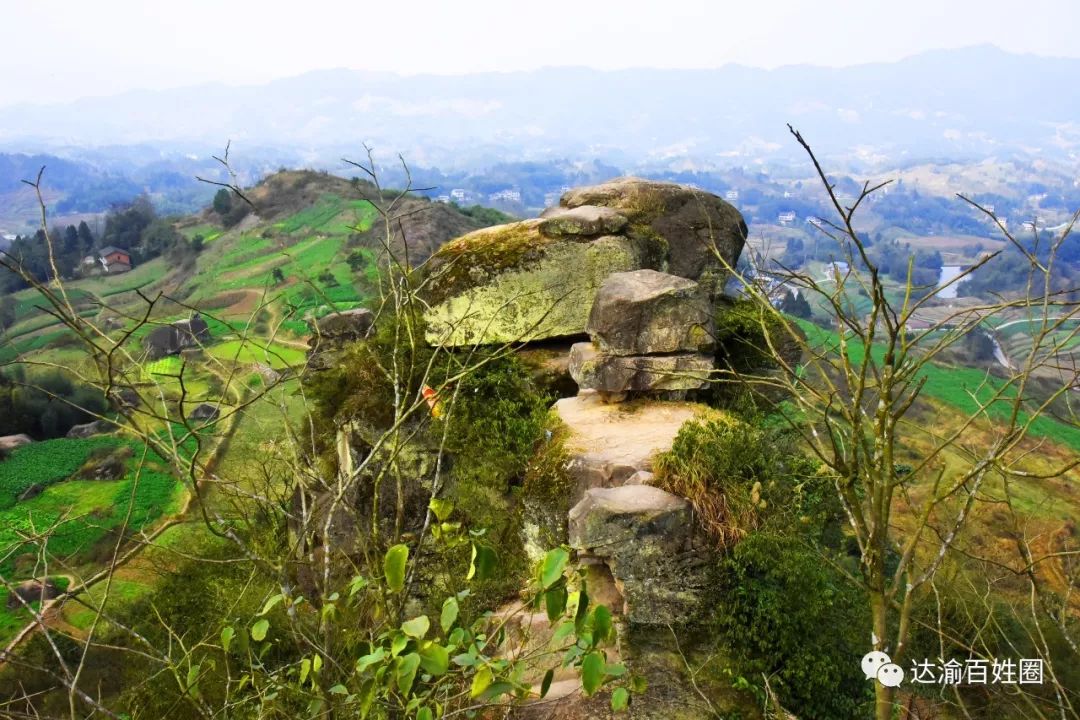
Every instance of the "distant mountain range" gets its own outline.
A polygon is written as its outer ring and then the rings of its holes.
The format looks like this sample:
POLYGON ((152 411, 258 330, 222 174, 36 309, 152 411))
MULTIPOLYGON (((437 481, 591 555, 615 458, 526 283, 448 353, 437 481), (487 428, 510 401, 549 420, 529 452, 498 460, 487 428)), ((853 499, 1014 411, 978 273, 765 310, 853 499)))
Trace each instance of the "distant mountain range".
MULTIPOLYGON (((455 76, 402 76, 346 70, 317 71, 256 86, 233 87, 217 84, 80 99, 64 105, 22 105, 0 108, 0 151, 51 152, 83 157, 90 147, 142 144, 168 152, 204 156, 231 139, 237 156, 272 163, 276 157, 318 165, 335 162, 343 153, 355 154, 364 141, 385 152, 401 152, 417 165, 447 169, 476 168, 507 160, 581 159, 609 162, 623 166, 711 167, 787 160, 798 155, 785 124, 794 123, 823 154, 850 159, 854 164, 895 166, 928 158, 962 159, 1024 155, 1077 163, 1080 150, 1080 60, 1009 54, 991 46, 928 52, 901 61, 840 68, 789 66, 768 70, 731 65, 712 70, 637 69, 614 71, 568 68, 455 76)), ((648 64, 648 48, 627 48, 648 64)))

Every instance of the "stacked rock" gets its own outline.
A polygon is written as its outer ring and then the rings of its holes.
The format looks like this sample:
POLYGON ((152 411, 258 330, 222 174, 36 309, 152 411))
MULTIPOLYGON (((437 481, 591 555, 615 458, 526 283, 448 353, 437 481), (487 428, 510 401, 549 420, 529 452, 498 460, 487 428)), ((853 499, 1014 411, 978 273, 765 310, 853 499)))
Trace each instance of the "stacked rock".
POLYGON ((682 398, 687 391, 705 388, 714 362, 711 352, 715 344, 715 322, 707 294, 697 282, 681 277, 647 269, 610 274, 598 291, 586 329, 592 341, 573 344, 570 355, 569 371, 581 390, 596 390, 608 402, 619 402, 628 396, 645 394, 672 399, 682 398))

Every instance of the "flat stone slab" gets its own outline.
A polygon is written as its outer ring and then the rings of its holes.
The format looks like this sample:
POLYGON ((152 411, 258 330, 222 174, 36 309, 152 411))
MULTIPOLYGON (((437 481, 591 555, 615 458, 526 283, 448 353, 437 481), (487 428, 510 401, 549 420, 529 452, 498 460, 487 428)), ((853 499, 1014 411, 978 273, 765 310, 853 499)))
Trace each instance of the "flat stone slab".
POLYGON ((570 472, 578 482, 579 494, 592 487, 605 487, 624 484, 638 471, 652 469, 652 459, 657 453, 669 450, 680 428, 707 408, 696 403, 643 400, 617 404, 606 404, 593 392, 583 392, 576 397, 559 400, 553 407, 570 432, 565 446, 571 457, 570 472))
POLYGON ((583 342, 572 345, 569 366, 571 376, 581 389, 613 394, 682 391, 700 389, 706 387, 715 362, 711 356, 695 353, 631 356, 609 355, 599 351, 595 344, 583 342))

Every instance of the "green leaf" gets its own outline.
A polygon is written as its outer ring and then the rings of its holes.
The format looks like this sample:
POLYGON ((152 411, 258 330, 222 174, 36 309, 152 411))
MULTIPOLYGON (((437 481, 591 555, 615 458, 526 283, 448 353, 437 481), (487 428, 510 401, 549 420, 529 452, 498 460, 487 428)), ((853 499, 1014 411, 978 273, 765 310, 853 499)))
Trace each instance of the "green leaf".
POLYGON ((400 592, 404 587, 406 565, 409 554, 408 545, 398 544, 388 550, 384 558, 384 571, 388 587, 391 592, 400 592))
POLYGON ((258 616, 262 616, 266 614, 284 599, 283 595, 279 593, 269 598, 264 605, 262 609, 258 614, 258 616))
POLYGON ((446 673, 449 667, 449 656, 447 650, 437 643, 432 643, 420 651, 421 663, 421 667, 429 674, 435 676, 440 676, 446 673))
POLYGON ((501 695, 510 693, 515 689, 512 683, 502 681, 492 684, 487 690, 484 695, 486 699, 490 700, 496 698, 501 695))
POLYGON ((265 619, 261 619, 252 626, 250 631, 250 635, 252 639, 258 642, 264 640, 267 634, 269 627, 269 621, 265 619))
POLYGON ((492 576, 497 563, 497 554, 493 549, 486 545, 474 542, 472 545, 472 558, 469 571, 466 578, 468 580, 475 578, 479 580, 483 580, 492 576))
POLYGON ((345 686, 340 684, 336 684, 330 688, 328 692, 332 694, 348 694, 348 690, 345 686))
POLYGON ((306 681, 310 673, 311 667, 311 661, 307 658, 303 658, 301 662, 299 676, 299 682, 302 686, 306 681))
POLYGON ((401 629, 405 634, 414 638, 421 639, 425 637, 430 627, 430 621, 426 615, 421 615, 402 624, 401 629))
POLYGON ((320 673, 323 662, 321 655, 316 654, 313 659, 312 668, 315 673, 320 673))
POLYGON ((349 596, 353 597, 361 590, 367 587, 369 584, 365 577, 357 575, 351 580, 349 588, 349 596))
POLYGON ((444 601, 440 617, 440 625, 444 634, 449 632, 451 628, 454 624, 459 614, 459 605, 455 597, 449 597, 444 601))
POLYGON ((454 505, 452 501, 443 499, 433 498, 429 503, 429 507, 432 511, 440 523, 444 522, 454 509, 454 505))
POLYGON ((595 641, 598 644, 606 640, 610 636, 612 629, 612 617, 610 611, 605 605, 598 605, 593 611, 593 633, 595 641))
POLYGON ((565 549, 560 547, 548 551, 544 559, 541 570, 541 584, 544 590, 549 588, 562 578, 565 569, 569 560, 569 554, 565 549))
POLYGON ((586 589, 582 586, 578 599, 577 608, 575 616, 575 626, 579 633, 583 630, 584 622, 588 615, 589 599, 586 589))
POLYGON ((488 667, 484 666, 477 673, 474 677, 471 685, 470 696, 473 698, 480 696, 492 683, 494 679, 491 671, 488 667))
POLYGON ((567 621, 559 625, 552 637, 552 642, 556 644, 563 641, 573 633, 575 629, 574 623, 567 621))
POLYGON ((540 695, 541 699, 545 697, 550 689, 554 675, 554 669, 548 669, 544 676, 541 684, 540 695))
POLYGON ((417 671, 420 665, 421 659, 417 653, 409 653, 409 654, 396 659, 395 678, 399 691, 404 695, 408 694, 414 682, 417 671))
POLYGON ((605 674, 614 677, 620 677, 625 674, 627 670, 624 664, 618 663, 613 664, 607 664, 605 668, 605 674))
POLYGON ((187 687, 185 691, 194 698, 198 699, 201 695, 198 685, 199 673, 201 668, 200 664, 194 664, 189 666, 187 673, 186 682, 187 687))
POLYGON ((550 622, 555 622, 563 613, 566 607, 567 599, 567 591, 565 585, 561 585, 546 591, 545 596, 545 603, 547 616, 550 622))
POLYGON ((409 641, 409 637, 403 633, 397 633, 394 638, 391 645, 391 654, 396 657, 398 655, 405 649, 409 641))
POLYGON ((416 720, 433 720, 433 715, 431 710, 427 707, 423 707, 417 712, 416 720))
POLYGON ((629 693, 625 687, 619 687, 614 690, 611 699, 611 706, 613 711, 621 711, 627 709, 629 702, 629 693))
POLYGON ((585 656, 582 662, 581 671, 582 686, 586 695, 592 695, 601 686, 603 679, 605 663, 603 656, 597 652, 591 652, 585 656))
POLYGON ((228 626, 222 629, 220 636, 223 651, 228 652, 235 633, 234 628, 228 626))
POLYGON ((462 653, 454 657, 452 661, 457 665, 463 667, 470 667, 475 666, 478 662, 478 658, 471 654, 462 653))
POLYGON ((356 673, 362 673, 368 668, 384 661, 386 657, 386 650, 381 647, 372 653, 362 657, 357 661, 356 668, 356 673))

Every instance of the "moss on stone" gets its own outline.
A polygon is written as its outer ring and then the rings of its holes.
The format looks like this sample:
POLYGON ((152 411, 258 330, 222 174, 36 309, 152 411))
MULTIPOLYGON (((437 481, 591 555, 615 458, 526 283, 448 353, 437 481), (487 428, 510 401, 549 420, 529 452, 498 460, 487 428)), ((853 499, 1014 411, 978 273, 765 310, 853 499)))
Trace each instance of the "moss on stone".
POLYGON ((543 252, 516 266, 491 275, 482 269, 459 293, 448 296, 440 303, 433 300, 444 296, 441 290, 429 294, 430 309, 425 313, 428 327, 427 339, 430 343, 451 346, 513 342, 542 338, 572 336, 583 333, 593 301, 601 283, 611 273, 640 269, 643 257, 652 256, 648 241, 620 236, 606 236, 587 242, 564 240, 547 242, 543 252))
POLYGON ((437 303, 490 276, 505 270, 522 266, 543 256, 544 248, 554 241, 538 231, 539 220, 530 220, 478 230, 447 242, 435 252, 431 259, 432 281, 428 291, 429 302, 437 303))
POLYGON ((547 417, 546 435, 526 469, 522 492, 522 507, 528 543, 532 546, 530 555, 567 543, 567 516, 575 498, 576 482, 569 472, 570 454, 566 446, 570 431, 553 410, 547 417))

